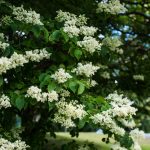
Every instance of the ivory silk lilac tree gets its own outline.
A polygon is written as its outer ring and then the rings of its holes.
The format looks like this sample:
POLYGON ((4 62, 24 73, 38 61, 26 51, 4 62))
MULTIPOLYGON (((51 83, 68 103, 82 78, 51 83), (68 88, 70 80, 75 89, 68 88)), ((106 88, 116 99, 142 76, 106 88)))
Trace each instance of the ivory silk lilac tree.
MULTIPOLYGON (((85 15, 77 15, 59 10, 58 9, 56 18, 44 18, 38 13, 31 9, 27 10, 23 6, 12 6, 10 3, 2 1, 0 4, 1 13, 0 36, 0 84, 1 88, 0 107, 0 149, 11 150, 23 150, 27 149, 36 150, 40 150, 44 148, 46 133, 50 132, 51 136, 55 136, 55 132, 64 128, 68 130, 72 136, 77 136, 84 126, 88 124, 92 125, 94 129, 101 128, 108 137, 105 142, 108 143, 112 137, 111 150, 139 150, 141 149, 138 143, 139 138, 144 135, 143 131, 139 131, 136 127, 136 122, 133 120, 137 110, 134 106, 134 103, 130 100, 121 92, 114 91, 106 96, 102 96, 98 89, 102 88, 99 79, 106 80, 111 79, 111 75, 108 67, 109 61, 119 61, 119 57, 122 57, 123 51, 121 47, 122 43, 118 38, 108 37, 102 40, 99 37, 100 30, 92 26, 88 26, 88 20, 85 15), (102 56, 108 48, 114 58, 108 61, 106 65, 101 64, 103 58, 108 56, 102 56), (20 119, 19 127, 16 126, 16 118, 20 119)), ((101 11, 114 14, 127 11, 125 7, 117 0, 110 2, 104 1, 98 4, 97 12, 101 11)), ((137 75, 133 77, 135 80, 144 79, 137 75)), ((76 150, 83 148, 79 145, 73 148, 76 150)))

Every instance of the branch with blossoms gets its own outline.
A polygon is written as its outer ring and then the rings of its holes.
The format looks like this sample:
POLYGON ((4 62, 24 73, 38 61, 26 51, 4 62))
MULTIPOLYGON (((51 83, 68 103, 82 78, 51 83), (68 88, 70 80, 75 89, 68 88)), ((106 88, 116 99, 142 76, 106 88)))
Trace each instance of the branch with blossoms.
MULTIPOLYGON (((12 150, 23 150, 28 149, 28 144, 32 148, 38 149, 44 143, 46 134, 50 131, 52 135, 55 135, 56 127, 64 127, 72 132, 79 132, 80 124, 84 124, 81 128, 87 123, 94 125, 99 128, 103 129, 105 134, 108 134, 108 138, 112 138, 116 142, 112 143, 112 150, 121 149, 126 150, 131 148, 136 149, 140 149, 138 142, 138 138, 143 136, 143 132, 136 129, 136 125, 133 117, 136 113, 137 109, 132 106, 133 103, 123 95, 119 95, 117 92, 110 94, 105 98, 101 97, 99 91, 91 89, 101 89, 99 79, 110 81, 111 75, 109 72, 109 66, 100 63, 100 59, 102 55, 102 49, 107 49, 109 53, 117 58, 124 53, 121 47, 122 43, 118 38, 106 37, 101 41, 96 35, 98 29, 92 26, 88 26, 88 19, 83 15, 77 15, 59 10, 55 19, 54 20, 42 21, 39 14, 32 10, 25 10, 23 6, 19 7, 9 7, 13 13, 10 16, 11 21, 5 22, 6 27, 9 26, 13 35, 18 29, 21 33, 25 33, 26 38, 24 38, 18 43, 12 42, 9 37, 7 42, 5 41, 6 37, 2 32, 0 39, 0 48, 5 52, 8 48, 11 52, 7 55, 5 57, 3 52, 0 61, 0 74, 2 79, 10 79, 2 82, 2 86, 0 102, 0 114, 5 118, 7 113, 11 115, 10 118, 20 117, 20 127, 24 129, 20 135, 27 144, 21 141, 16 141, 16 139, 12 139, 13 143, 3 138, 0 139, 0 148, 5 148, 9 145, 12 150), (43 68, 39 68, 37 63, 44 61, 44 59, 51 60, 52 63, 43 68), (32 31, 33 36, 32 40, 27 38, 32 31), (12 109, 17 109, 19 113, 17 113, 12 109), (23 49, 19 51, 19 47, 23 47, 23 49), (19 66, 21 66, 22 70, 18 70, 19 66), (55 46, 59 43, 59 47, 55 46), (38 62, 34 63, 28 63, 30 62, 38 62), (123 141, 128 141, 127 143, 123 141)), ((103 1, 99 5, 98 11, 102 11, 114 14, 127 11, 126 10, 123 5, 117 0, 108 3, 103 1)), ((138 74, 133 76, 134 80, 145 80, 138 74)), ((2 126, 4 129, 6 124, 5 119, 1 119, 2 126)), ((16 126, 12 123, 10 128, 16 126)), ((4 25, 4 21, 2 18, 2 22, 4 25)))

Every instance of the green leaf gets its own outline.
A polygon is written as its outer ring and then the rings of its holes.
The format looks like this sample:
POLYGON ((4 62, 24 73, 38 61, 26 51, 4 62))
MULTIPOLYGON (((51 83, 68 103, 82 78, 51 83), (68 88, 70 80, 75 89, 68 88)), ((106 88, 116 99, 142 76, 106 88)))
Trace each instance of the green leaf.
POLYGON ((3 78, 4 77, 0 76, 0 86, 4 85, 3 84, 3 78))
POLYGON ((102 104, 101 111, 105 111, 109 109, 110 109, 110 105, 106 103, 107 104, 103 105, 102 104))
POLYGON ((55 89, 56 87, 56 83, 52 82, 48 85, 48 90, 49 92, 55 89))
POLYGON ((35 37, 38 38, 40 36, 41 32, 41 27, 39 26, 34 26, 32 29, 32 31, 35 37))
POLYGON ((51 35, 50 34, 49 41, 53 42, 58 41, 59 41, 60 36, 61 34, 59 30, 54 31, 51 35))
POLYGON ((106 100, 101 96, 99 96, 95 98, 95 101, 98 103, 106 103, 106 100))
POLYGON ((85 89, 85 85, 81 83, 79 83, 78 94, 79 95, 83 93, 85 89))
POLYGON ((68 34, 66 34, 62 29, 61 33, 63 37, 65 43, 67 43, 69 40, 69 38, 68 34))
POLYGON ((49 102, 48 101, 49 111, 53 109, 55 106, 53 103, 49 102))
POLYGON ((82 55, 82 51, 80 49, 76 49, 74 52, 74 56, 79 60, 80 59, 82 55))
POLYGON ((40 73, 39 80, 41 83, 47 75, 46 73, 42 73, 41 75, 40 73))
POLYGON ((81 129, 85 126, 86 120, 82 119, 84 120, 80 120, 78 126, 79 129, 81 129))
POLYGON ((75 81, 71 81, 69 84, 69 86, 70 90, 74 93, 77 91, 78 85, 75 81))
POLYGON ((44 33, 44 38, 47 43, 49 39, 49 33, 47 29, 45 27, 43 31, 44 33))
POLYGON ((15 102, 15 106, 20 110, 25 106, 25 100, 23 96, 19 96, 16 100, 15 102))
POLYGON ((49 84, 51 80, 51 76, 50 75, 46 75, 40 84, 40 88, 43 88, 44 86, 49 84))

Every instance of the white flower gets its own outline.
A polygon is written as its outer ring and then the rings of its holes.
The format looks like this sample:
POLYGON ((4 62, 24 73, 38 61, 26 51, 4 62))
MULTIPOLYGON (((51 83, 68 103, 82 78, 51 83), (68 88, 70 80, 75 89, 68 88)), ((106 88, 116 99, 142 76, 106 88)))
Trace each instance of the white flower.
POLYGON ((119 48, 118 47, 122 45, 122 43, 118 38, 106 37, 107 38, 103 39, 102 44, 108 47, 110 50, 119 54, 123 54, 123 50, 119 48))
POLYGON ((12 55, 10 59, 11 65, 12 68, 16 68, 18 66, 22 66, 26 63, 28 63, 28 60, 24 57, 25 56, 21 54, 17 54, 15 51, 13 55, 12 55))
POLYGON ((30 62, 28 61, 33 61, 38 62, 42 60, 43 59, 47 59, 49 58, 51 54, 49 53, 44 49, 40 50, 37 49, 32 51, 28 51, 24 52, 27 54, 25 55, 21 54, 17 54, 15 51, 14 54, 9 58, 5 57, 1 57, 0 60, 0 74, 5 73, 6 73, 6 71, 17 67, 19 66, 23 66, 24 64, 30 62))
POLYGON ((115 52, 121 55, 124 53, 123 49, 121 48, 116 48, 115 52))
POLYGON ((132 129, 133 128, 136 126, 135 122, 132 118, 132 120, 120 119, 119 117, 118 121, 120 121, 124 126, 132 129))
POLYGON ((113 110, 113 115, 116 116, 121 117, 125 117, 135 115, 135 112, 138 110, 130 105, 134 104, 132 103, 134 102, 132 102, 128 99, 125 97, 122 96, 124 95, 119 95, 116 93, 112 93, 114 94, 110 94, 105 98, 108 100, 109 100, 113 110))
POLYGON ((26 58, 32 61, 39 62, 45 58, 45 59, 49 59, 49 58, 51 54, 47 52, 45 48, 44 48, 40 50, 38 49, 36 49, 32 51, 26 51, 26 58))
POLYGON ((63 97, 69 97, 70 96, 70 92, 67 90, 63 89, 60 91, 60 95, 63 97))
POLYGON ((37 100, 38 101, 45 102, 47 99, 47 95, 45 98, 45 93, 43 98, 42 94, 42 90, 40 89, 36 86, 30 86, 32 87, 28 88, 27 93, 27 97, 30 97, 37 100))
POLYGON ((56 105, 58 109, 58 111, 55 115, 54 118, 54 122, 59 123, 63 126, 67 128, 71 127, 75 127, 74 119, 82 119, 86 114, 86 112, 84 110, 84 106, 80 104, 77 103, 77 101, 72 101, 68 103, 64 101, 59 101, 56 105))
POLYGON ((83 39, 83 41, 78 41, 77 44, 78 46, 84 48, 87 52, 92 53, 93 53, 97 50, 101 48, 101 44, 94 38, 90 36, 85 36, 83 39))
POLYGON ((103 111, 103 112, 99 114, 99 113, 91 117, 91 118, 93 121, 93 123, 98 124, 110 130, 112 133, 123 136, 125 134, 125 130, 124 129, 119 127, 113 119, 113 117, 111 115, 111 110, 106 110, 108 111, 103 111))
POLYGON ((134 144, 133 145, 133 150, 142 150, 138 142, 142 139, 144 139, 144 135, 145 135, 143 131, 138 129, 139 128, 135 128, 135 129, 130 131, 130 135, 133 140, 134 144))
POLYGON ((106 71, 105 71, 101 73, 101 77, 103 77, 105 79, 110 79, 110 73, 106 71))
POLYGON ((62 10, 58 10, 60 11, 57 11, 57 15, 55 19, 60 22, 72 20, 76 20, 77 18, 75 17, 77 16, 68 12, 63 12, 62 10))
POLYGON ((18 140, 14 142, 11 142, 3 138, 0 138, 0 150, 25 150, 30 146, 26 145, 26 143, 24 141, 18 140))
POLYGON ((67 26, 66 24, 64 28, 63 26, 63 31, 67 33, 70 38, 72 38, 74 36, 78 36, 80 32, 79 28, 78 28, 75 26, 67 26))
POLYGON ((53 90, 54 91, 49 92, 48 95, 48 101, 52 102, 53 101, 58 101, 58 96, 57 92, 53 90))
POLYGON ((110 147, 112 148, 110 149, 115 150, 128 150, 124 147, 122 147, 121 148, 120 143, 116 143, 110 147))
POLYGON ((9 44, 4 42, 0 41, 0 49, 5 50, 8 46, 9 48, 9 44))
POLYGON ((136 80, 144 81, 144 76, 139 74, 140 75, 133 75, 133 79, 136 80))
POLYGON ((67 12, 63 12, 62 10, 58 10, 60 11, 57 11, 57 15, 58 14, 55 19, 59 22, 63 22, 63 21, 69 25, 72 25, 81 26, 85 24, 86 24, 87 18, 83 15, 81 15, 78 17, 74 14, 67 12), (71 24, 70 22, 71 20, 71 24))
POLYGON ((50 102, 57 101, 58 100, 58 96, 57 92, 53 90, 53 91, 47 93, 45 92, 41 92, 43 91, 36 86, 30 86, 32 87, 28 88, 27 93, 27 95, 25 96, 30 97, 37 100, 39 102, 44 102, 49 101, 50 102))
POLYGON ((23 22, 28 23, 35 25, 43 25, 43 24, 40 20, 40 14, 36 13, 36 12, 31 10, 29 11, 26 10, 22 7, 24 6, 18 7, 13 6, 13 15, 15 15, 15 19, 23 22))
POLYGON ((6 108, 11 107, 10 101, 9 97, 3 94, 0 98, 0 110, 2 107, 6 108))
POLYGON ((112 113, 116 116, 121 117, 126 117, 130 115, 135 115, 135 112, 138 110, 136 108, 132 107, 129 105, 124 105, 120 107, 118 106, 116 106, 112 109, 114 109, 114 113, 112 113))
POLYGON ((63 83, 67 81, 69 79, 73 77, 68 73, 66 72, 65 71, 63 68, 59 68, 58 71, 55 72, 55 74, 51 75, 51 79, 52 78, 58 82, 59 83, 63 83))
POLYGON ((97 65, 101 68, 99 69, 108 69, 108 66, 100 64, 97 65))
POLYGON ((108 2, 104 0, 98 4, 97 12, 104 12, 108 13, 113 14, 123 13, 127 11, 127 9, 123 6, 125 5, 121 4, 119 0, 111 0, 108 2))
POLYGON ((7 25, 11 25, 9 24, 13 22, 11 16, 5 15, 6 16, 2 16, 1 21, 2 24, 7 25))
POLYGON ((137 129, 131 130, 130 134, 133 140, 138 141, 141 139, 144 139, 144 132, 143 131, 138 129, 139 128, 135 128, 137 129))
POLYGON ((96 73, 99 68, 100 67, 92 65, 92 62, 91 62, 86 64, 78 63, 78 64, 77 68, 73 69, 72 73, 73 72, 74 72, 78 75, 85 75, 86 77, 90 77, 94 75, 95 73, 95 71, 96 73))
POLYGON ((110 105, 110 108, 107 110, 100 113, 96 114, 93 116, 91 118, 95 124, 98 124, 102 126, 113 133, 119 135, 123 136, 125 133, 125 132, 124 128, 120 127, 118 123, 117 124, 118 120, 123 125, 126 127, 129 127, 133 128, 135 126, 135 122, 134 122, 132 117, 135 113, 138 110, 130 105, 134 104, 128 99, 122 95, 119 95, 115 92, 116 93, 110 94, 106 97, 106 99, 110 105))
POLYGON ((133 149, 134 150, 142 150, 142 149, 138 142, 134 142, 133 149))
POLYGON ((88 23, 87 22, 88 18, 85 17, 85 15, 79 15, 79 17, 77 19, 76 25, 78 26, 82 26, 88 23))
POLYGON ((90 86, 93 87, 94 87, 99 84, 94 80, 91 80, 90 82, 90 86))
POLYGON ((4 40, 4 34, 2 33, 0 33, 0 39, 4 40))
POLYGON ((10 65, 11 67, 11 62, 9 58, 5 57, 1 57, 0 60, 0 74, 4 73, 2 72, 7 73, 5 72, 11 68, 10 65))
POLYGON ((98 29, 92 26, 91 27, 85 26, 81 26, 80 29, 80 34, 82 34, 86 36, 94 36, 94 35, 97 31, 98 29))
POLYGON ((116 92, 115 92, 110 94, 105 98, 111 102, 109 103, 113 106, 117 106, 116 105, 118 106, 127 105, 131 105, 134 103, 132 102, 126 97, 125 98, 123 94, 119 94, 116 92))

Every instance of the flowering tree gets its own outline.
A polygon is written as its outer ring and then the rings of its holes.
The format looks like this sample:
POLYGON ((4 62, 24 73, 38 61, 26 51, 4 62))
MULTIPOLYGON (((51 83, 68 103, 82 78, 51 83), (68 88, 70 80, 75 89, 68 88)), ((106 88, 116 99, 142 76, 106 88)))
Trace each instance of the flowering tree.
MULTIPOLYGON (((0 66, 0 78, 1 91, 0 106, 0 149, 22 150, 29 149, 42 149, 45 141, 46 132, 50 132, 55 138, 55 130, 66 128, 72 136, 77 136, 80 130, 82 130, 86 124, 91 124, 96 129, 101 127, 108 138, 104 140, 107 144, 113 137, 112 150, 125 150, 129 149, 140 150, 138 142, 138 138, 143 136, 143 131, 139 131, 136 127, 136 124, 133 117, 136 113, 137 109, 133 105, 135 104, 130 100, 120 91, 116 91, 106 90, 111 88, 114 90, 113 84, 109 84, 110 87, 103 88, 104 84, 101 84, 102 81, 107 82, 111 77, 109 65, 119 61, 119 58, 123 56, 122 42, 117 38, 107 36, 103 39, 100 38, 100 29, 92 26, 88 26, 88 20, 85 15, 77 15, 59 10, 55 18, 50 18, 42 17, 36 12, 32 10, 27 10, 22 6, 17 7, 2 1, 0 4, 0 9, 2 13, 1 17, 0 36, 0 47, 1 51, 0 66), (19 126, 16 128, 16 119, 20 118, 19 126)), ((110 13, 114 14, 127 12, 127 9, 117 0, 108 2, 103 1, 97 5, 97 12, 110 13)), ((136 80, 143 80, 142 75, 136 74, 132 77, 136 80)), ((79 149, 78 146, 73 149, 79 149)), ((114 74, 112 76, 118 76, 114 74)))

